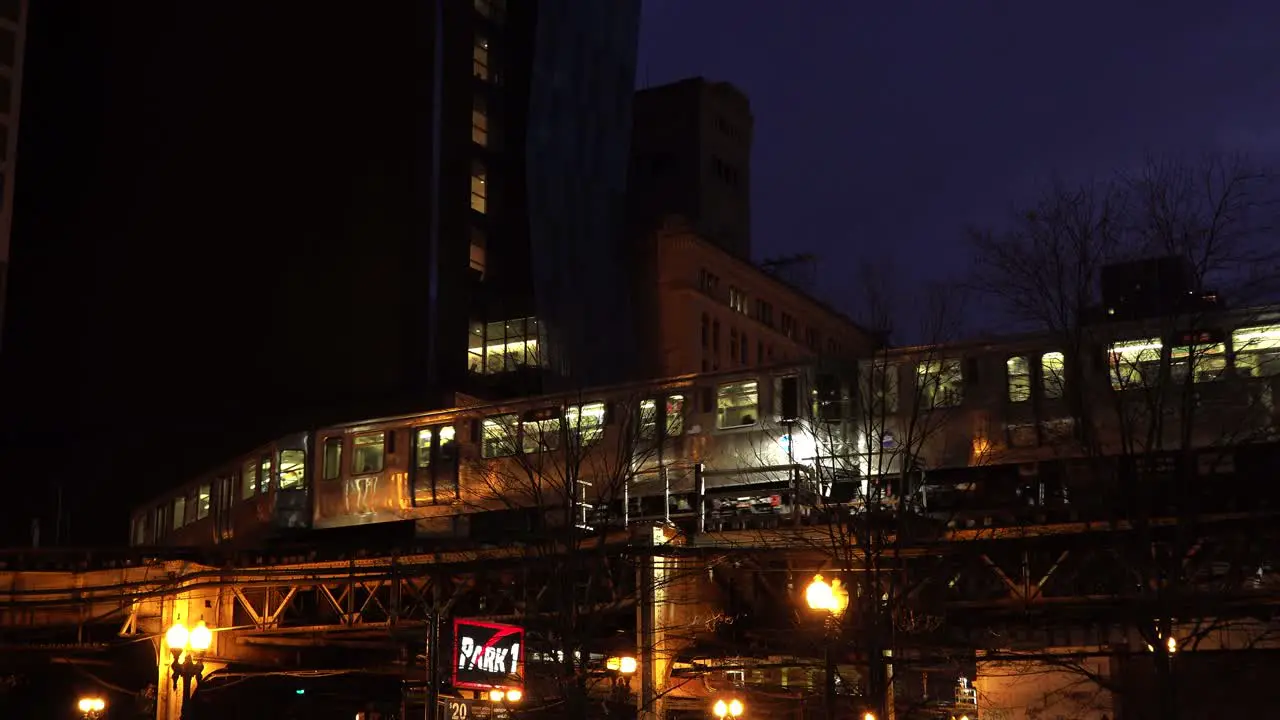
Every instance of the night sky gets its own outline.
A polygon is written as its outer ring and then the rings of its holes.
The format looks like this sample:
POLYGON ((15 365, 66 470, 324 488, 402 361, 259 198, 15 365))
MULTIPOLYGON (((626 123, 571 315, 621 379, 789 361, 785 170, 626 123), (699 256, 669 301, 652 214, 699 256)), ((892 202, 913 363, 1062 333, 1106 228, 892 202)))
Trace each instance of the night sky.
MULTIPOLYGON (((861 260, 894 265, 892 278, 902 294, 963 270, 968 256, 964 227, 997 223, 1051 173, 1074 179, 1133 163, 1148 152, 1244 151, 1264 160, 1280 160, 1280 2, 1121 2, 1030 3, 801 0, 645 0, 638 85, 645 86, 697 75, 733 82, 750 95, 756 120, 753 179, 756 257, 806 250, 820 255, 824 298, 857 318, 861 295, 854 269, 861 260)), ((245 312, 255 301, 244 292, 227 293, 224 278, 241 278, 236 251, 258 241, 221 207, 246 208, 224 149, 236 147, 227 128, 256 131, 237 107, 208 106, 202 86, 227 79, 224 35, 246 30, 229 10, 226 31, 206 33, 208 46, 187 47, 173 30, 175 4, 132 8, 93 0, 33 4, 16 190, 18 194, 7 335, 26 350, 4 352, 4 482, 23 491, 0 512, 0 544, 26 539, 32 513, 45 513, 47 539, 57 483, 74 481, 66 502, 79 506, 77 529, 101 519, 117 543, 125 532, 124 508, 152 492, 145 477, 175 476, 267 438, 254 424, 257 414, 224 391, 249 349, 235 345, 234 315, 213 312, 229 303, 245 312), (206 284, 204 323, 191 321, 186 310, 155 301, 190 289, 197 266, 206 284), (195 191, 163 181, 180 163, 195 191), (161 137, 183 153, 146 152, 161 137), (154 48, 129 43, 130 32, 155 38, 154 48), (209 133, 173 124, 201 117, 209 133), (194 80, 181 63, 160 61, 177 57, 205 73, 194 80), (191 373, 191 358, 205 358, 210 373, 191 373), (147 282, 113 282, 126 271, 147 282), (203 182, 189 168, 210 168, 203 182)))
POLYGON ((1079 180, 1141 161, 1144 155, 1240 151, 1267 162, 1280 158, 1280 4, 1272 0, 1198 1, 961 2, 797 0, 646 0, 638 82, 643 86, 695 75, 732 82, 750 95, 756 120, 752 170, 755 256, 807 251, 822 257, 821 290, 834 304, 856 314, 859 289, 848 281, 850 263, 888 261, 906 283, 944 277, 967 264, 966 226, 1001 223, 1015 202, 1025 202, 1050 175, 1079 180))

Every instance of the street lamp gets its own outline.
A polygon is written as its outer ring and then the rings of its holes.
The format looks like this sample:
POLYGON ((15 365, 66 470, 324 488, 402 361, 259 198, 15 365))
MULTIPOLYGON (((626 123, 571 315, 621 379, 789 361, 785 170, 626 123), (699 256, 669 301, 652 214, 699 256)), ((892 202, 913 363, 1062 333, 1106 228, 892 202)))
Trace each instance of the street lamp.
POLYGON ((78 702, 78 708, 83 718, 87 720, 97 720, 101 717, 106 705, 105 701, 100 697, 81 697, 78 702))
POLYGON ((630 695, 630 688, 631 678, 636 672, 639 664, 634 656, 610 656, 605 659, 605 667, 610 677, 611 690, 614 700, 618 702, 625 702, 630 695))
POLYGON ((836 698, 836 667, 834 653, 834 645, 838 636, 839 622, 849 604, 849 594, 838 579, 828 583, 821 574, 816 574, 806 589, 805 594, 806 602, 811 609, 827 613, 824 625, 826 635, 825 652, 825 707, 827 720, 833 720, 836 716, 835 704, 836 698))
POLYGON ((212 633, 203 620, 190 630, 180 622, 174 624, 167 632, 165 638, 172 656, 171 670, 173 689, 177 688, 180 678, 182 682, 182 707, 191 696, 193 684, 198 684, 202 678, 204 667, 202 657, 212 644, 212 633))
POLYGON ((732 698, 727 701, 723 699, 717 700, 713 707, 713 714, 721 720, 725 718, 738 718, 744 713, 745 709, 743 702, 736 698, 732 698))

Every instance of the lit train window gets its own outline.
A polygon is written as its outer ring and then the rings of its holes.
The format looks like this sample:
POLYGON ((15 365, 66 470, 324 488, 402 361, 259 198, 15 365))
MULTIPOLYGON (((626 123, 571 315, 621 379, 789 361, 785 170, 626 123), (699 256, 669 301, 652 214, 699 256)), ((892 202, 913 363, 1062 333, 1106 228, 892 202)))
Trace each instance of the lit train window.
POLYGON ((357 475, 381 472, 384 466, 385 454, 385 433, 378 432, 359 435, 354 438, 353 445, 352 472, 357 475))
POLYGON ((210 512, 212 495, 210 484, 204 484, 198 487, 196 498, 196 520, 207 518, 210 512))
POLYGON ((717 411, 717 427, 722 429, 754 425, 757 420, 758 384, 754 381, 720 385, 717 389, 716 405, 717 411))
POLYGON ((566 413, 566 419, 568 428, 581 444, 590 444, 598 440, 603 434, 605 407, 604 402, 595 402, 567 408, 566 413))
POLYGON ((252 460, 248 460, 243 463, 241 475, 242 499, 250 499, 255 495, 257 488, 257 473, 258 469, 256 461, 252 460))
POLYGON ((305 452, 301 450, 292 449, 288 450, 281 450, 279 454, 279 486, 281 490, 304 487, 305 469, 305 452))
POLYGON ((509 414, 485 418, 482 424, 482 457, 487 458, 493 458, 513 455, 517 446, 518 424, 516 415, 509 414))

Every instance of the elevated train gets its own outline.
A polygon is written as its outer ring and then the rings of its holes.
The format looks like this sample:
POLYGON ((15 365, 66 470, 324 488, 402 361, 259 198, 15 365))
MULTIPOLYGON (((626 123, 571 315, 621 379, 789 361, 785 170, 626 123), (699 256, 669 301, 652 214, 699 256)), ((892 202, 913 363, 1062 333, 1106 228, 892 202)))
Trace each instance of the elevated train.
POLYGON ((1112 518, 1142 501, 1153 511, 1172 506, 1171 490, 1182 477, 1202 509, 1228 511, 1272 505, 1273 500, 1259 483, 1223 482, 1229 478, 1273 478, 1280 469, 1275 442, 1138 458, 1028 458, 1015 453, 989 464, 902 458, 909 467, 900 480, 874 477, 870 467, 854 395, 856 370, 792 365, 686 376, 637 384, 491 404, 460 396, 454 408, 327 427, 280 437, 141 507, 132 517, 132 545, 249 546, 280 538, 333 537, 343 528, 367 538, 377 532, 443 539, 502 542, 549 523, 574 523, 597 528, 645 520, 671 521, 695 529, 805 523, 818 514, 855 514, 870 504, 903 506, 939 527, 968 528, 1112 518), (1139 496, 1129 493, 1117 479, 1141 477, 1139 496))
MULTIPOLYGON (((849 398, 849 386, 808 365, 690 376, 502 403, 486 403, 462 396, 454 408, 333 426, 287 435, 251 451, 136 510, 132 519, 132 545, 251 545, 266 540, 339 529, 396 526, 419 537, 490 539, 497 541, 540 523, 573 522, 594 527, 643 520, 695 518, 720 524, 807 514, 824 490, 813 468, 814 441, 801 419, 813 416, 819 395, 849 398), (572 507, 572 520, 558 511, 572 507)), ((848 431, 841 418, 829 418, 841 434, 848 431)))

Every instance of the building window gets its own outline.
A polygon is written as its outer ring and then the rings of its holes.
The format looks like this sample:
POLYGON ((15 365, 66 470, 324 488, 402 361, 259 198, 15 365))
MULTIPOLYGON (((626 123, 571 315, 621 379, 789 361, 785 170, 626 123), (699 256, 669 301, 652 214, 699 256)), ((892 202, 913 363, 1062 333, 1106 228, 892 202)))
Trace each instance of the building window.
POLYGON ((738 360, 738 334, 736 328, 730 327, 729 334, 728 346, 731 363, 736 363, 738 360))
POLYGON ((480 274, 480 279, 484 279, 484 273, 486 262, 489 258, 485 251, 486 244, 484 234, 479 228, 471 228, 471 269, 480 274))
POLYGON ((458 496, 458 458, 455 427, 450 425, 417 429, 415 445, 415 472, 413 482, 414 504, 419 506, 456 500, 458 496))
POLYGON ((1139 386, 1148 386, 1155 385, 1158 379, 1162 348, 1161 340, 1153 339, 1126 341, 1114 344, 1109 354, 1109 365, 1112 388, 1118 390, 1139 386))
POLYGON ((279 486, 280 490, 299 488, 304 487, 305 477, 305 465, 306 453, 301 450, 291 449, 279 451, 279 486))
POLYGON ((945 359, 947 360, 922 362, 917 365, 917 385, 926 408, 949 407, 960 405, 963 399, 963 382, 961 364, 959 359, 945 359))
POLYGON ((354 436, 353 442, 352 473, 356 475, 369 474, 381 472, 384 466, 385 454, 385 433, 378 432, 354 436))
POLYGON ((745 331, 741 333, 739 340, 739 359, 741 364, 746 365, 749 363, 749 342, 745 331))
POLYGON ((530 367, 539 367, 545 365, 541 350, 544 344, 539 321, 535 318, 523 318, 489 323, 472 322, 469 338, 468 359, 468 371, 482 375, 494 375, 530 367))
POLYGON ((758 321, 771 328, 774 326, 773 313, 773 306, 768 302, 757 298, 755 302, 755 316, 758 321))
POLYGON ((717 427, 721 429, 750 426, 756 424, 758 401, 758 384, 754 380, 745 382, 725 384, 718 386, 716 399, 717 417, 717 427))
POLYGON ((765 361, 764 352, 764 345, 762 341, 757 341, 756 353, 757 357, 757 365, 764 365, 765 361))
POLYGON ((821 334, 816 328, 806 327, 805 332, 805 343, 810 349, 816 352, 821 351, 821 334))
POLYGON ((795 339, 797 333, 795 320, 792 316, 785 312, 781 313, 781 333, 785 336, 793 340, 795 339))
POLYGON ((709 296, 714 297, 718 294, 719 277, 703 268, 699 274, 699 289, 709 296))
POLYGON ((1011 357, 1006 362, 1008 398, 1012 402, 1022 402, 1031 398, 1031 373, 1027 357, 1011 357))
POLYGON ((196 520, 207 518, 210 513, 212 497, 212 488, 210 484, 205 484, 198 487, 196 498, 196 520))
POLYGON ((1065 358, 1062 352, 1053 351, 1042 354, 1040 363, 1043 394, 1045 398, 1053 399, 1062 397, 1065 386, 1065 358))
POLYGON ((487 173, 483 164, 478 160, 473 160, 470 182, 471 199, 470 204, 472 210, 483 214, 487 213, 487 173))
POLYGON ((1269 377, 1280 375, 1280 325, 1240 328, 1232 333, 1232 344, 1237 372, 1244 377, 1269 377))
POLYGON ((490 78, 490 44, 487 38, 476 36, 473 48, 473 73, 474 77, 483 81, 488 81, 490 78))
POLYGON ((730 308, 739 313, 746 314, 747 310, 747 300, 745 292, 734 286, 729 286, 729 302, 730 308))
POLYGON ((250 499, 257 493, 258 479, 258 467, 256 461, 252 460, 244 461, 241 473, 241 477, 242 499, 250 499))
POLYGON ((1225 345, 1220 343, 1170 347, 1170 373, 1172 382, 1180 384, 1186 382, 1189 370, 1193 373, 1192 381, 1197 383, 1217 380, 1225 370, 1227 362, 1225 345))
POLYGON ((487 106, 484 96, 478 94, 473 96, 472 119, 472 142, 486 149, 489 145, 489 120, 487 106))
POLYGON ((482 423, 482 458, 495 458, 513 455, 516 447, 515 438, 518 431, 518 422, 515 414, 508 414, 485 418, 482 423))
POLYGON ((323 479, 328 480, 335 480, 339 478, 341 473, 341 466, 343 439, 342 437, 330 437, 325 439, 324 444, 324 458, 323 479))
POLYGON ((702 313, 701 318, 701 343, 704 350, 708 349, 710 344, 710 336, 711 328, 709 315, 706 313, 702 313))
POLYGON ((588 445, 597 441, 603 436, 604 428, 605 406, 604 402, 595 402, 567 408, 566 413, 567 424, 570 435, 581 445, 588 445))

